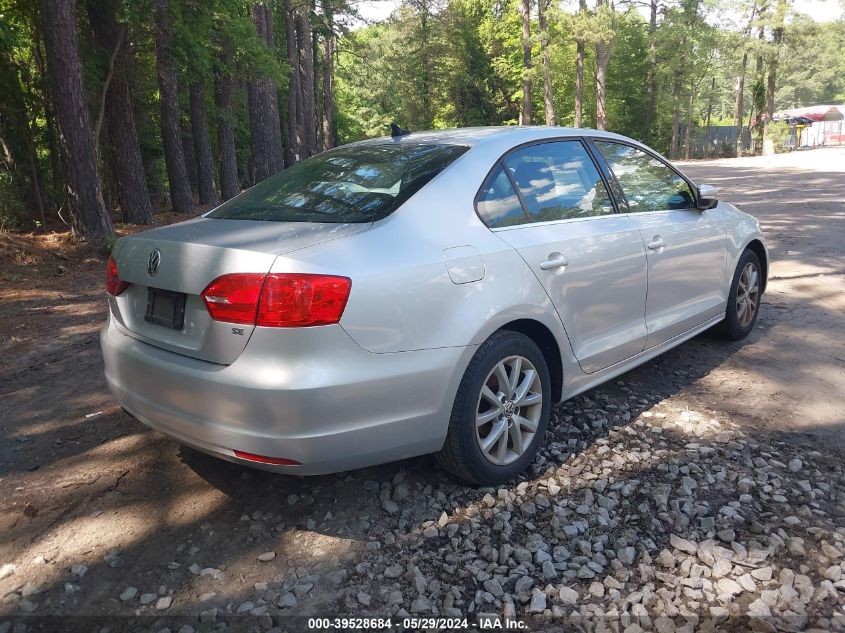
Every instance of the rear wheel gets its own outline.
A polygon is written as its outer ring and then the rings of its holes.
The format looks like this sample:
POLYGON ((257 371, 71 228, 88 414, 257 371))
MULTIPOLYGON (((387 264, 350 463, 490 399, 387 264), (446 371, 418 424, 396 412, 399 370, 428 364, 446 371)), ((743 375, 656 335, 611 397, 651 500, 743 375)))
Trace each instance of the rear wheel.
POLYGON ((755 252, 749 249, 742 254, 733 278, 726 310, 726 315, 722 325, 722 330, 726 337, 732 340, 740 340, 746 337, 752 330, 758 317, 762 292, 762 267, 759 258, 755 252))
POLYGON ((502 331, 495 334, 478 348, 461 381, 453 408, 446 441, 438 459, 445 468, 460 478, 475 484, 497 484, 510 480, 528 467, 534 459, 545 434, 550 415, 552 398, 549 371, 542 352, 531 339, 521 333, 502 331))

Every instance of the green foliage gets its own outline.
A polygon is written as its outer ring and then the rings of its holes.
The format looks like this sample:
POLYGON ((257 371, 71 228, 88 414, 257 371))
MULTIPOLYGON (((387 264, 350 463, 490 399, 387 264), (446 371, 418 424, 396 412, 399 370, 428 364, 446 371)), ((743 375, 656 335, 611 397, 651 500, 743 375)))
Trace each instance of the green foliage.
MULTIPOLYGON (((386 134, 391 120, 411 129, 514 124, 520 119, 524 73, 531 73, 534 121, 544 120, 542 59, 535 0, 531 9, 532 68, 523 68, 521 0, 404 0, 384 22, 351 28, 358 11, 353 0, 312 0, 303 7, 309 10, 315 45, 315 90, 318 109, 322 108, 322 39, 332 34, 336 37, 334 123, 341 143, 386 134)), ((845 101, 845 20, 820 24, 803 15, 786 16, 786 0, 662 0, 653 40, 657 51, 655 98, 650 143, 664 153, 669 149, 674 116, 698 131, 707 123, 735 126, 738 78, 744 73, 743 125, 765 105, 768 75, 777 63, 775 109, 845 101), (676 78, 680 78, 678 99, 672 99, 676 78), (777 44, 780 26, 784 26, 782 44, 777 44)), ((43 5, 35 0, 0 0, 0 223, 30 228, 35 220, 33 192, 39 189, 48 212, 66 203, 59 132, 46 76, 41 29, 43 5)), ((168 0, 173 58, 176 64, 183 108, 187 111, 187 90, 192 81, 204 81, 211 138, 215 138, 217 119, 212 89, 215 72, 235 77, 232 114, 238 169, 246 174, 251 158, 246 84, 259 76, 273 79, 279 89, 280 126, 284 129, 288 105, 285 5, 282 0, 266 0, 274 18, 275 50, 270 50, 257 33, 249 12, 255 0, 168 0)), ((610 45, 611 55, 606 78, 607 129, 641 139, 647 108, 646 90, 652 35, 640 3, 589 0, 585 9, 574 10, 578 3, 550 3, 546 10, 554 109, 558 124, 570 126, 574 122, 576 41, 584 41, 584 125, 596 125, 596 42, 610 45)), ((153 24, 154 0, 114 0, 132 62, 128 70, 140 147, 152 193, 163 194, 164 170, 153 24)), ((98 115, 110 54, 93 44, 86 0, 78 0, 76 16, 87 98, 93 121, 98 115)))
POLYGON ((780 109, 820 103, 845 103, 845 20, 819 24, 806 16, 798 15, 786 28, 778 82, 776 107, 780 109))
POLYGON ((782 146, 789 138, 791 133, 792 127, 784 121, 778 121, 774 122, 770 122, 766 127, 766 136, 773 141, 775 147, 778 148, 782 146))

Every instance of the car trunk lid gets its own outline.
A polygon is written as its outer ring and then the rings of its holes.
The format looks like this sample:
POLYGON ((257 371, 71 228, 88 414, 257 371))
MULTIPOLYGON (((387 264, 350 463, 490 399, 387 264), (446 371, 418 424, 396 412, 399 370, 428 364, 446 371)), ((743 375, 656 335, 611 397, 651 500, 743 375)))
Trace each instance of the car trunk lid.
POLYGON ((198 218, 187 222, 151 230, 118 240, 113 253, 121 280, 131 284, 118 297, 109 297, 110 311, 123 332, 147 343, 184 355, 220 364, 230 364, 242 353, 255 326, 212 320, 200 293, 216 278, 231 273, 268 273, 277 257, 303 248, 363 231, 369 224, 291 223, 198 218))

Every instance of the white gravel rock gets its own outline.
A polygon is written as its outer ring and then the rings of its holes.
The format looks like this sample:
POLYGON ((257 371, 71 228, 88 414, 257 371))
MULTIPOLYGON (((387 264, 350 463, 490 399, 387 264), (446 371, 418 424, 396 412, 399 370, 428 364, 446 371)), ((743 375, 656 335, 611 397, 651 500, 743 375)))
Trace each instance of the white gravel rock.
POLYGON ((530 604, 528 610, 529 613, 542 613, 546 608, 547 601, 545 593, 542 590, 535 588, 532 593, 530 604))
POLYGON ((568 605, 573 605, 577 604, 579 600, 579 596, 578 592, 571 588, 566 586, 560 588, 558 593, 560 601, 568 605))
POLYGON ((716 588, 720 593, 732 596, 739 595, 743 590, 741 586, 734 580, 727 578, 721 578, 716 584, 716 588))
POLYGON ((698 546, 694 543, 673 533, 670 537, 670 544, 676 549, 689 554, 697 554, 698 546))
POLYGON ((771 566, 767 566, 752 570, 750 573, 751 576, 756 579, 762 581, 767 581, 771 580, 773 575, 773 571, 771 566))

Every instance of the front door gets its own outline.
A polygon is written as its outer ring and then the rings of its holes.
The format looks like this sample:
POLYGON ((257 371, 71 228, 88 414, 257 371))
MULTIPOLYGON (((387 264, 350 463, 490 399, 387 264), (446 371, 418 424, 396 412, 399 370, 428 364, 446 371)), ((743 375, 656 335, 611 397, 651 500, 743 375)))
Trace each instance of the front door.
POLYGON ((608 163, 621 187, 628 205, 631 218, 636 222, 647 248, 648 270, 648 292, 645 317, 648 332, 647 349, 666 341, 710 320, 724 311, 728 288, 723 282, 726 263, 726 236, 724 230, 710 218, 707 211, 697 209, 694 190, 678 172, 656 157, 632 145, 595 139, 595 144, 608 163))
POLYGON ((574 353, 584 371, 588 373, 597 371, 641 352, 645 344, 646 256, 643 242, 635 221, 626 215, 615 213, 602 178, 583 144, 578 139, 536 143, 506 154, 478 197, 478 213, 493 230, 519 253, 544 286, 562 321, 574 353))

